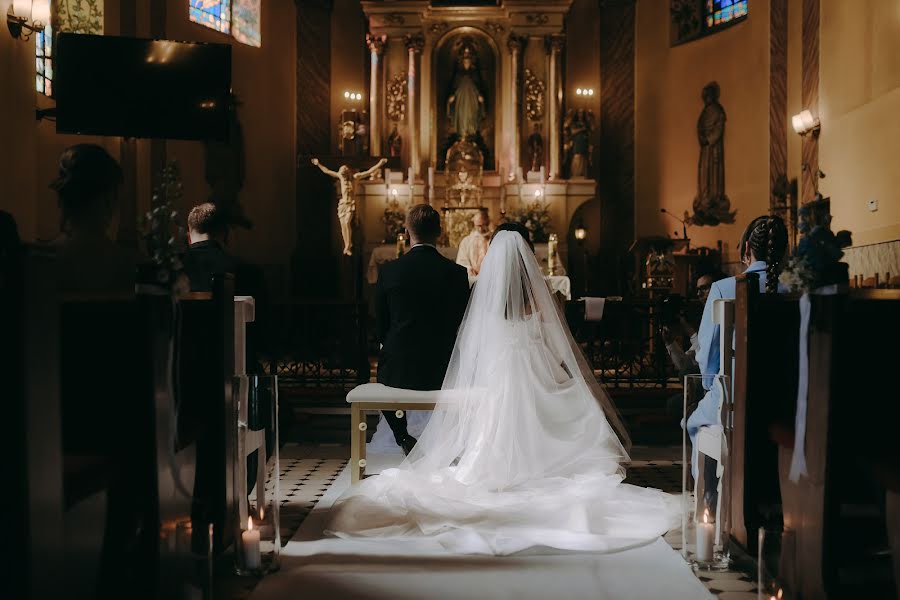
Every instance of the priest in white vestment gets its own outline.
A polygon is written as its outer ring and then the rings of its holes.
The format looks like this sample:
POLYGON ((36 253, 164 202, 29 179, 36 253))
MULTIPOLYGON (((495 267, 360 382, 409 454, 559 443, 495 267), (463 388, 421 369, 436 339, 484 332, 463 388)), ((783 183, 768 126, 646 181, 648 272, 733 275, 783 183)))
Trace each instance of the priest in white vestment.
POLYGON ((474 277, 479 274, 482 262, 490 245, 491 233, 490 219, 487 209, 480 209, 473 218, 473 229, 460 243, 457 255, 457 263, 465 267, 470 277, 474 277))

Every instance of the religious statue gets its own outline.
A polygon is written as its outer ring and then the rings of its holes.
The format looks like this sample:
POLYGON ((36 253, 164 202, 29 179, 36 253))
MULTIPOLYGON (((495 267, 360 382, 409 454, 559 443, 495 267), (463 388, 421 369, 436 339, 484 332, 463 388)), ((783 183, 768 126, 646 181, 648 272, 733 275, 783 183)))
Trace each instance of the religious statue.
POLYGON ((335 172, 321 165, 317 158, 312 158, 311 162, 325 174, 337 179, 340 183, 341 197, 337 205, 337 213, 339 220, 344 244, 343 255, 352 256, 352 226, 356 212, 356 207, 354 195, 355 181, 371 176, 388 161, 384 157, 368 170, 354 173, 349 166, 343 165, 335 172))
POLYGON ((540 124, 535 124, 533 132, 527 139, 527 144, 529 155, 531 160, 530 171, 535 172, 540 171, 541 166, 543 165, 544 153, 544 143, 540 131, 540 124))
POLYGON ((694 214, 691 218, 691 222, 698 225, 717 225, 721 223, 733 223, 736 212, 730 211, 730 202, 725 192, 724 140, 726 114, 719 101, 719 85, 712 81, 703 88, 702 95, 704 106, 697 123, 697 132, 700 149, 700 155, 698 169, 698 191, 693 203, 694 214))
POLYGON ((479 134, 481 123, 486 113, 485 108, 485 92, 477 62, 477 56, 474 44, 470 41, 464 40, 461 44, 453 75, 451 92, 447 100, 447 112, 450 122, 451 130, 464 139, 468 136, 479 134))
POLYGON ((591 141, 591 135, 594 128, 594 116, 592 111, 580 108, 569 110, 564 120, 564 149, 569 166, 570 178, 587 177, 590 166, 591 156, 593 148, 591 141))
POLYGON ((392 130, 387 139, 388 153, 390 157, 397 157, 401 156, 402 148, 402 137, 398 130, 397 124, 395 123, 392 130))

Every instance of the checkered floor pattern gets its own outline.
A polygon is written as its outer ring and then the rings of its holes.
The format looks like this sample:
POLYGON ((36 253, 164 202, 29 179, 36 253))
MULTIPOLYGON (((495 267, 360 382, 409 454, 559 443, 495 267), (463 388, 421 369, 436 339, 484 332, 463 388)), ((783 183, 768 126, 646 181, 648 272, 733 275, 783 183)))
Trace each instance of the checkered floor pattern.
MULTIPOLYGON (((287 544, 302 522, 348 462, 349 450, 346 446, 322 445, 298 445, 288 444, 282 451, 280 465, 282 542, 287 544)), ((682 466, 680 461, 666 460, 635 460, 628 466, 626 482, 636 485, 657 488, 667 492, 680 493, 681 489, 682 466)), ((720 600, 753 600, 757 598, 755 580, 742 572, 701 572, 697 573, 698 578, 720 600)), ((665 539, 676 551, 681 549, 681 531, 668 534, 665 539)), ((245 585, 235 594, 232 598, 245 597, 253 585, 245 585)), ((267 487, 271 492, 274 481, 271 475, 267 487)))

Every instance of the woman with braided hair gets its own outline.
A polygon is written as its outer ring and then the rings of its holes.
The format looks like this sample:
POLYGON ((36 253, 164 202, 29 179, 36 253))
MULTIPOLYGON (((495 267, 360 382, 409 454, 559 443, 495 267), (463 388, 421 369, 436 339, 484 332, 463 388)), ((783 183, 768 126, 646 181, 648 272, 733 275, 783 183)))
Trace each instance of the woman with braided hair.
MULTIPOLYGON (((736 277, 729 277, 713 283, 705 305, 698 336, 698 348, 696 356, 702 375, 709 376, 709 384, 705 380, 703 385, 711 387, 687 421, 687 429, 693 443, 700 427, 719 423, 719 395, 716 387, 711 385, 713 375, 718 374, 720 367, 720 327, 713 322, 713 306, 716 299, 734 299, 736 295, 736 277)), ((761 292, 774 293, 778 292, 778 278, 782 262, 787 249, 788 237, 786 226, 780 217, 764 215, 756 218, 747 226, 740 239, 741 260, 747 267, 744 273, 758 273, 761 292)), ((697 469, 695 449, 692 467, 696 477, 697 469)))

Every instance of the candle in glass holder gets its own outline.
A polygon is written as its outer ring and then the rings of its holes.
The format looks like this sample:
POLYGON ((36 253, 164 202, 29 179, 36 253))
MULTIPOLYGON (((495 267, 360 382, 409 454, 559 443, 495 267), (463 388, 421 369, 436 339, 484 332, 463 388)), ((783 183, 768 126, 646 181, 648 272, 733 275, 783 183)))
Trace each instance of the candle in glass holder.
POLYGON ((400 258, 404 254, 406 237, 404 233, 398 233, 397 237, 396 246, 397 258, 400 258))
POLYGON ((548 242, 548 276, 554 276, 557 256, 558 239, 557 234, 553 233, 549 235, 548 242))
POLYGON ((245 565, 247 569, 259 569, 261 566, 260 541, 260 532, 253 529, 252 517, 248 517, 248 530, 241 533, 245 565))
POLYGON ((707 562, 712 560, 713 556, 713 551, 715 531, 715 524, 709 522, 709 517, 708 510, 704 510, 703 523, 698 522, 696 525, 696 559, 701 562, 707 562))

